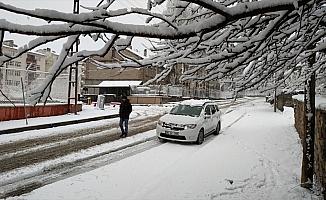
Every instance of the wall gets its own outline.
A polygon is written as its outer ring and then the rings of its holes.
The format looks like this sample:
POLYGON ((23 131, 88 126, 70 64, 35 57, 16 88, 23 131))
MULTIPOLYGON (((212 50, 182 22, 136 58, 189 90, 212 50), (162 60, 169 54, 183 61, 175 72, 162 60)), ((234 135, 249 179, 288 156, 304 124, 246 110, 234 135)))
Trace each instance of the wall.
MULTIPOLYGON (((68 109, 67 104, 50 104, 43 106, 44 105, 30 106, 26 106, 26 111, 28 118, 41 117, 60 115, 66 114, 68 113, 68 109)), ((24 119, 25 117, 25 113, 24 106, 20 105, 14 107, 11 105, 6 106, 2 105, 0 107, 0 121, 6 121, 11 120, 24 119)), ((78 104, 77 107, 77 112, 81 111, 82 109, 82 104, 78 104)), ((74 105, 71 105, 71 109, 73 113, 74 111, 74 105)))
MULTIPOLYGON (((315 131, 316 129, 315 142, 315 166, 314 166, 316 181, 319 187, 323 188, 324 192, 324 196, 325 195, 326 183, 326 110, 318 109, 316 109, 316 126, 315 131)), ((294 99, 294 105, 295 123, 295 127, 297 130, 302 141, 304 141, 306 137, 306 133, 304 123, 305 119, 304 118, 304 103, 294 99)))
POLYGON ((317 110, 316 115, 316 136, 315 141, 316 139, 315 146, 315 158, 316 164, 315 168, 316 172, 316 177, 320 184, 324 189, 324 194, 325 196, 326 184, 326 110, 317 110))
POLYGON ((165 98, 161 96, 128 96, 128 100, 129 99, 131 104, 161 104, 167 102, 167 98, 165 98))

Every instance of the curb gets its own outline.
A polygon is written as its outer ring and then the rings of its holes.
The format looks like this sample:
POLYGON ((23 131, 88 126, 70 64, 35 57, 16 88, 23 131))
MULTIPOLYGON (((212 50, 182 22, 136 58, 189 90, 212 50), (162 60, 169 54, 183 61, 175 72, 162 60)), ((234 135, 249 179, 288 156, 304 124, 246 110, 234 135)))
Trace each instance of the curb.
POLYGON ((4 130, 0 130, 0 135, 15 133, 20 132, 33 130, 37 129, 43 129, 52 128, 56 127, 69 125, 82 123, 100 120, 107 119, 117 118, 119 115, 117 114, 113 114, 115 115, 111 115, 96 117, 83 119, 67 121, 53 123, 36 125, 23 127, 8 129, 4 130))

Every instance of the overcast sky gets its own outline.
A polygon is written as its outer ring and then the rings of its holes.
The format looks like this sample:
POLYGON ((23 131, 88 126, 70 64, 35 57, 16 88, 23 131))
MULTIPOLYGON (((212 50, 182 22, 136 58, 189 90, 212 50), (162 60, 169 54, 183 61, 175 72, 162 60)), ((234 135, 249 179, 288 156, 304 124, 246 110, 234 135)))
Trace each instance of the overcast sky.
MULTIPOLYGON (((50 9, 70 13, 72 13, 73 9, 73 4, 74 0, 0 0, 0 2, 9 4, 18 7, 28 9, 33 9, 37 8, 50 9)), ((23 24, 37 25, 46 24, 46 21, 39 20, 29 17, 18 15, 14 15, 11 13, 0 10, 0 16, 11 22, 23 24)), ((146 8, 147 0, 116 0, 111 9, 127 8, 134 7, 141 7, 146 8)), ((143 24, 145 17, 132 15, 134 16, 120 17, 114 20, 124 23, 137 24, 143 24)), ((16 44, 20 46, 25 44, 27 40, 34 38, 32 37, 26 38, 26 36, 22 36, 17 34, 6 33, 5 38, 6 40, 10 39, 14 39, 16 44)), ((96 44, 92 41, 88 40, 83 40, 80 45, 80 49, 96 49, 100 47, 100 45, 96 44)), ((144 45, 150 45, 142 39, 135 39, 132 45, 134 50, 136 49, 142 52, 144 48, 144 45)), ((60 52, 61 47, 65 40, 59 40, 61 41, 42 46, 42 48, 50 47, 57 52, 60 52)), ((93 7, 97 5, 100 0, 80 0, 80 5, 86 6, 93 7)), ((88 11, 80 7, 80 12, 86 12, 88 11)), ((162 11, 162 8, 158 8, 157 12, 162 11)))

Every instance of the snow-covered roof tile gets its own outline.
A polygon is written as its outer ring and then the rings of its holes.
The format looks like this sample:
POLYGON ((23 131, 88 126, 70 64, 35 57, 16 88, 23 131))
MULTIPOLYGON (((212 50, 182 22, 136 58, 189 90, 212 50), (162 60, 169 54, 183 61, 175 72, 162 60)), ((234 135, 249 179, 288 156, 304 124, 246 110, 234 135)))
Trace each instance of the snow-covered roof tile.
POLYGON ((145 56, 141 54, 141 53, 129 48, 126 48, 127 50, 140 57, 143 59, 145 58, 145 56))
POLYGON ((103 81, 97 86, 100 87, 127 87, 140 85, 143 82, 141 81, 131 81, 127 80, 129 81, 103 81))

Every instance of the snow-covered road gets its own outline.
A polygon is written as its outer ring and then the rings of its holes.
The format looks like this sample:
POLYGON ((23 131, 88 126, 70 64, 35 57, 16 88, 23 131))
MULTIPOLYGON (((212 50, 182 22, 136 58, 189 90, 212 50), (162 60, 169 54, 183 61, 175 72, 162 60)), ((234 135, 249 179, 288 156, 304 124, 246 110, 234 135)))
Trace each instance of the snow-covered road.
MULTIPOLYGON (((109 162, 100 168, 56 182, 35 190, 30 193, 11 199, 136 199, 245 199, 309 199, 314 198, 310 193, 299 186, 300 182, 301 144, 293 125, 293 110, 289 108, 282 113, 274 113, 270 105, 259 99, 259 100, 240 106, 228 108, 223 117, 221 134, 217 136, 209 136, 202 145, 172 143, 168 142, 154 147, 142 152, 114 162, 109 162)), ((145 133, 149 135, 155 135, 154 131, 145 133)))
MULTIPOLYGON (((19 194, 26 193, 44 185, 51 183, 77 173, 82 173, 88 170, 93 169, 106 164, 107 161, 118 160, 129 156, 152 147, 152 145, 159 145, 158 141, 149 143, 147 141, 156 139, 155 133, 151 132, 139 134, 147 130, 154 130, 157 120, 163 113, 171 109, 173 104, 137 106, 135 105, 131 117, 129 137, 119 141, 118 118, 82 123, 47 129, 20 132, 0 136, 0 198, 19 194)), ((59 121, 71 120, 70 117, 80 119, 108 114, 117 112, 117 107, 107 106, 105 110, 100 110, 95 107, 86 106, 79 115, 68 115, 29 119, 30 124, 35 124, 59 121)), ((225 109, 231 105, 236 105, 252 100, 249 98, 242 98, 234 102, 230 100, 218 100, 220 107, 225 109)), ((13 120, 15 121, 0 122, 0 125, 5 125, 13 127, 20 127, 24 120, 13 120)))

